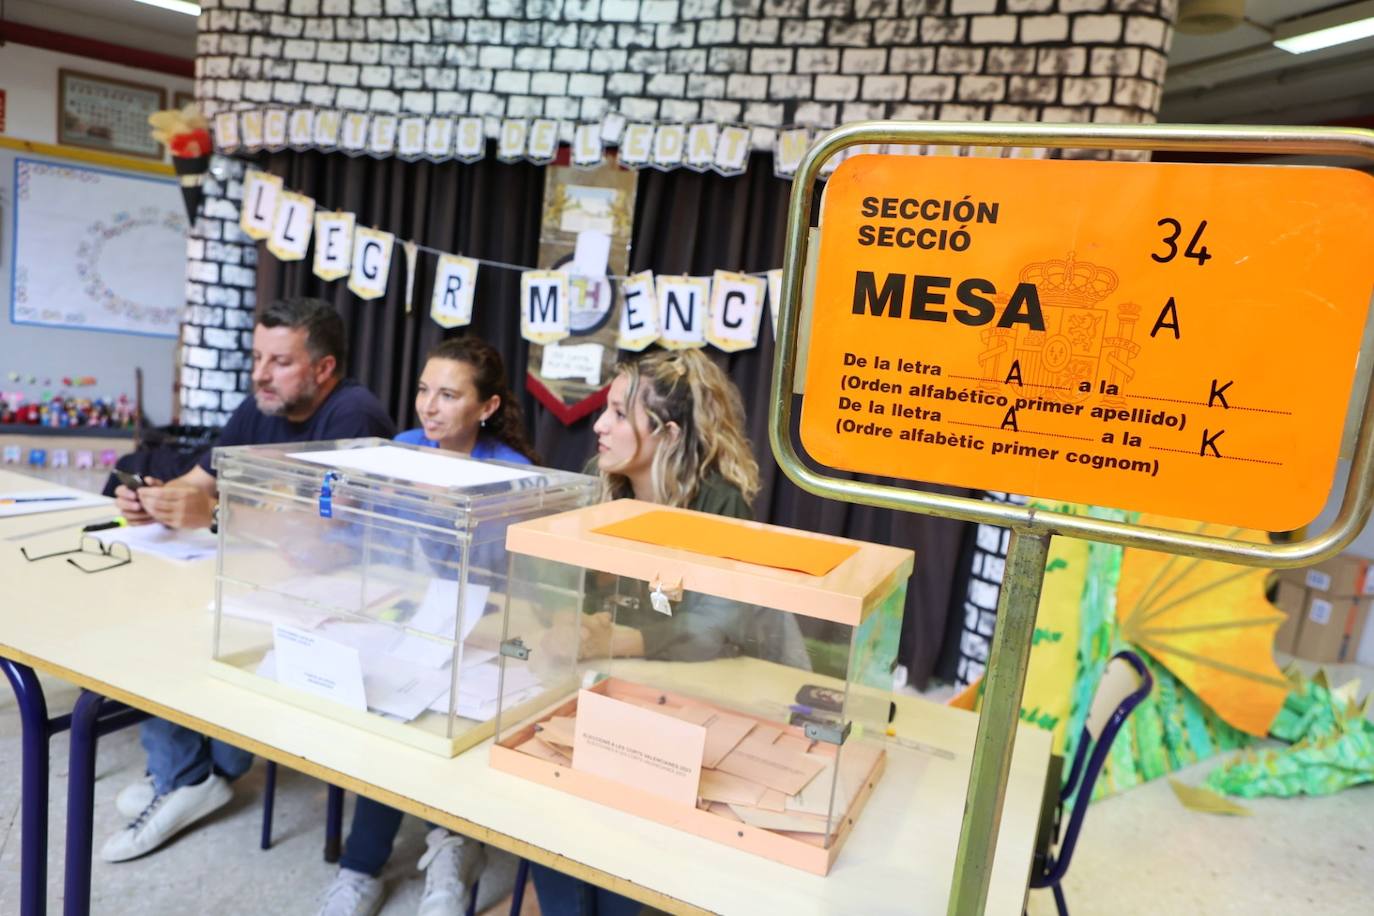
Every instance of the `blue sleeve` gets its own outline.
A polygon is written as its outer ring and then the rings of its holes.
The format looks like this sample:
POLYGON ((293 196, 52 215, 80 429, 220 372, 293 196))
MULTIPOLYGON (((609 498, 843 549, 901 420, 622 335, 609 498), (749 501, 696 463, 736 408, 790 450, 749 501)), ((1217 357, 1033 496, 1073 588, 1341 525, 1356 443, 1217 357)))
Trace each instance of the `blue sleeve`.
POLYGON ((401 432, 394 437, 394 441, 403 444, 422 446, 429 443, 422 428, 416 428, 401 432))
MULTIPOLYGON (((227 447, 253 444, 251 414, 257 409, 251 392, 233 412, 217 438, 215 447, 227 447)), ((216 474, 211 465, 213 448, 207 448, 197 462, 202 469, 212 475, 216 474)))

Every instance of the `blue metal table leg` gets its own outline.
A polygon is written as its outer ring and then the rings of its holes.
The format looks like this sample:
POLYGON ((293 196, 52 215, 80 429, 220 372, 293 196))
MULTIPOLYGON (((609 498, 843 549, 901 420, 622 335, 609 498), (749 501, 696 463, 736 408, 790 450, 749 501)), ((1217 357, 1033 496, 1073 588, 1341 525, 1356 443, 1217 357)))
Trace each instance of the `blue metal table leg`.
POLYGON ((46 912, 48 805, 49 768, 48 743, 51 734, 45 698, 37 677, 31 668, 5 659, 0 659, 17 701, 22 723, 22 752, 21 889, 20 916, 42 916, 46 912))
POLYGON ((147 714, 83 689, 69 718, 71 731, 69 757, 64 916, 89 916, 90 906, 95 767, 98 737, 147 719, 147 714))
POLYGON ((341 788, 328 785, 326 828, 324 859, 327 863, 337 863, 341 854, 341 841, 344 794, 341 788))
POLYGON ((87 916, 90 906, 91 863, 93 839, 94 776, 99 715, 105 699, 99 695, 83 690, 73 709, 69 761, 64 916, 87 916))

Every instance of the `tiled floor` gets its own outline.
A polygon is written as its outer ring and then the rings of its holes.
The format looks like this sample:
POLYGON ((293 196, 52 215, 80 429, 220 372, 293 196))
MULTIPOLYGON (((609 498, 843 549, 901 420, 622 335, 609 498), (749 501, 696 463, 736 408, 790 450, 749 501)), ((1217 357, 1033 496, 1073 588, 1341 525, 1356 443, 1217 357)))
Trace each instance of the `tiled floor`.
MULTIPOLYGON (((1197 813, 1182 807, 1162 780, 1093 806, 1065 885, 1071 910, 1078 914, 1338 914, 1368 914, 1374 895, 1374 784, 1325 799, 1253 800, 1251 818, 1229 818, 1197 813)), ((240 781, 236 800, 202 829, 187 833, 151 857, 118 865, 94 864, 93 913, 147 916, 202 914, 312 914, 316 897, 335 872, 321 860, 325 791, 322 783, 282 769, 278 784, 275 846, 269 851, 258 850, 262 772, 260 765, 240 781)), ((17 913, 19 884, 19 719, 9 690, 0 690, 0 771, 13 775, 0 782, 0 913, 17 913)), ((112 803, 114 794, 141 771, 143 758, 134 729, 103 739, 98 760, 96 846, 121 823, 112 803)), ((416 912, 423 878, 413 868, 423 849, 424 825, 408 817, 385 877, 392 891, 383 912, 389 916, 416 912)), ((53 741, 49 910, 61 905, 66 779, 66 737, 53 741)), ((52 711, 68 710, 76 695, 73 687, 47 680, 52 711)), ((509 858, 489 879, 486 897, 507 891, 514 868, 509 858)), ((1048 891, 1032 892, 1029 909, 1031 916, 1055 912, 1048 891)), ((1184 782, 1199 783, 1216 762, 1208 761, 1180 774, 1184 782)), ((1334 680, 1363 673, 1366 687, 1374 682, 1374 671, 1349 669, 1334 680)), ((893 900, 892 913, 908 912, 902 901, 893 900)), ((529 893, 525 914, 538 912, 529 893)))

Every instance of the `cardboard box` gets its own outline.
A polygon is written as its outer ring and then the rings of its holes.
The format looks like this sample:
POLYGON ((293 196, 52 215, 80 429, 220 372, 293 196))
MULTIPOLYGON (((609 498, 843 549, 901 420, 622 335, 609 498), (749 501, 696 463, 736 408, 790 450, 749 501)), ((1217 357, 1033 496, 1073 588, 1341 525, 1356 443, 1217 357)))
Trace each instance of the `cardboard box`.
POLYGON ((1340 663, 1354 660, 1360 646, 1372 599, 1363 597, 1329 598, 1313 590, 1309 594, 1294 652, 1300 658, 1323 663, 1340 663))
POLYGON ((1274 644, 1276 649, 1290 655, 1295 655, 1307 600, 1307 590, 1298 584, 1280 579, 1277 584, 1277 593, 1273 601, 1274 606, 1285 613, 1287 618, 1276 633, 1274 644))
POLYGON ((1372 562, 1367 558, 1351 554, 1343 554, 1324 562, 1307 568, 1284 570, 1280 572, 1280 579, 1300 586, 1312 592, 1319 593, 1324 597, 1374 596, 1374 574, 1371 570, 1372 562))

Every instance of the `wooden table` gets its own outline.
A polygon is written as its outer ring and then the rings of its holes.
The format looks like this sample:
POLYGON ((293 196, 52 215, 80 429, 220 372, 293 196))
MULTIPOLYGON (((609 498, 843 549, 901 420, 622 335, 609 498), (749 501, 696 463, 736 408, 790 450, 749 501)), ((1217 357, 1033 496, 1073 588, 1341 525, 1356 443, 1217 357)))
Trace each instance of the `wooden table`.
MULTIPOLYGON (((57 550, 73 546, 78 524, 109 516, 108 509, 44 514, 0 521, 0 581, 5 583, 4 613, 0 613, 0 656, 70 681, 103 696, 191 727, 285 765, 491 844, 672 912, 827 914, 945 913, 977 721, 971 714, 912 698, 898 699, 897 734, 951 753, 939 754, 903 746, 891 746, 887 771, 828 878, 811 875, 494 771, 487 766, 487 743, 450 760, 380 737, 210 676, 212 561, 184 564, 138 554, 131 565, 90 576, 52 560, 27 564, 16 548, 57 550), (44 531, 71 520, 72 530, 24 538, 24 533, 44 531)), ((1050 749, 1050 734, 1025 725, 1018 732, 987 912, 1017 914, 1023 906, 1050 749)), ((0 471, 0 489, 41 488, 41 483, 0 471)))

